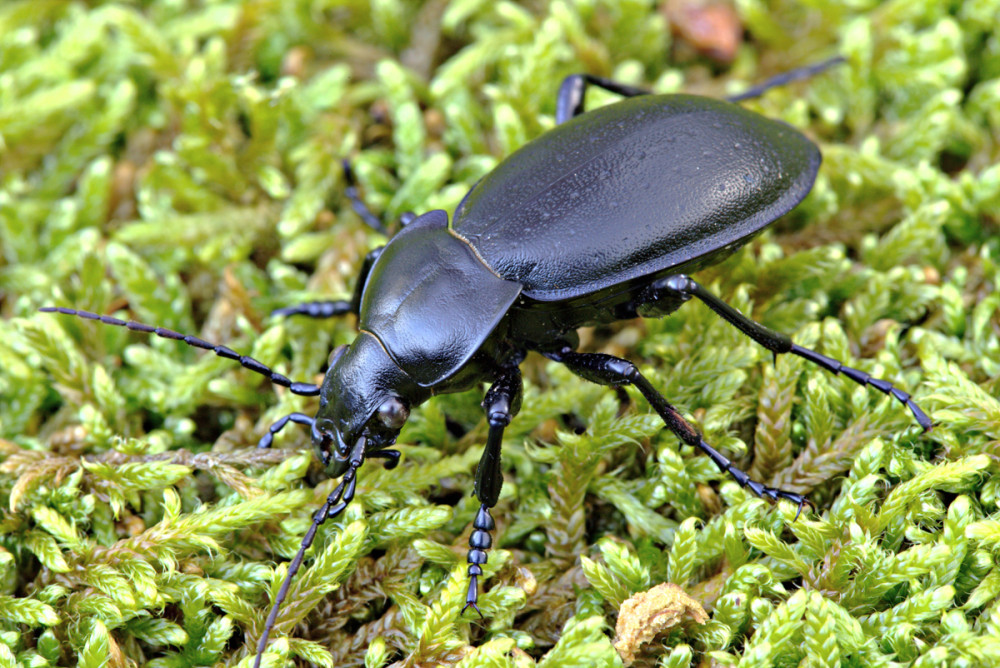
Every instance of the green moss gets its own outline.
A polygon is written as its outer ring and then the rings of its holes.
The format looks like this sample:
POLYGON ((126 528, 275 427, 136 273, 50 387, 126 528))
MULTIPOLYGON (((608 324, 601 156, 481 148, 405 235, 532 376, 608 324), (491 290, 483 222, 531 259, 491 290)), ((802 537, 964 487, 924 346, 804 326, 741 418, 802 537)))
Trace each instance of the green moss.
POLYGON ((453 209, 468 187, 517 147, 553 125, 555 92, 564 75, 586 71, 656 88, 723 96, 791 67, 841 52, 848 63, 804 83, 777 88, 747 106, 805 129, 823 149, 824 166, 811 196, 761 238, 698 278, 733 304, 805 344, 912 391, 938 425, 923 435, 900 404, 793 358, 776 360, 696 303, 661 321, 630 322, 589 337, 588 349, 626 354, 718 446, 767 483, 807 494, 819 509, 793 522, 795 508, 758 501, 664 429, 637 392, 622 416, 614 395, 534 356, 527 361, 525 407, 507 432, 497 538, 480 602, 488 620, 462 612, 473 472, 486 435, 477 391, 437 398, 416 410, 401 437, 404 462, 393 472, 366 465, 349 511, 321 530, 283 608, 266 659, 377 667, 405 657, 414 665, 519 666, 618 665, 610 632, 623 599, 665 580, 684 587, 711 615, 707 625, 677 627, 640 652, 644 665, 837 666, 1000 664, 1000 475, 991 458, 1000 439, 1000 53, 999 1, 735 2, 747 33, 731 67, 708 67, 649 2, 601 0, 544 3, 273 0, 120 3, 13 0, 0 4, 0 531, 0 662, 4 665, 231 665, 248 661, 291 557, 332 482, 318 482, 304 431, 286 428, 272 452, 252 447, 276 417, 316 406, 222 360, 169 341, 35 311, 51 304, 116 314, 195 334, 251 354, 294 379, 315 380, 332 346, 352 340, 352 322, 269 319, 272 308, 350 292, 361 256, 385 239, 363 226, 344 196, 340 159, 351 158, 366 201, 389 221, 408 210, 453 209))

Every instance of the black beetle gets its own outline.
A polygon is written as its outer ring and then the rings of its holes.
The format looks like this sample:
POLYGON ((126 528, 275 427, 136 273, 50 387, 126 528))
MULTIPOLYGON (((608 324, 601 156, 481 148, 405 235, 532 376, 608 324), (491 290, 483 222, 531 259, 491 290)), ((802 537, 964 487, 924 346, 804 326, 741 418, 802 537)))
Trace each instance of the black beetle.
MULTIPOLYGON (((228 348, 168 330, 66 308, 42 308, 179 340, 233 360, 297 394, 321 397, 316 417, 294 412, 273 424, 258 446, 269 447, 274 435, 290 421, 306 425, 328 475, 343 479, 315 516, 275 600, 257 649, 258 665, 287 589, 320 525, 341 512, 354 497, 357 470, 367 458, 384 458, 388 468, 398 464, 399 452, 391 448, 412 407, 437 394, 462 391, 490 382, 482 405, 490 427, 476 477, 475 492, 480 504, 470 538, 467 607, 477 608, 478 580, 492 543, 492 509, 501 490, 500 447, 504 430, 520 407, 522 383, 518 366, 530 349, 563 364, 588 381, 610 386, 634 384, 679 439, 704 451, 720 469, 759 496, 789 499, 803 508, 805 497, 757 483, 706 442, 629 361, 608 355, 576 352, 578 327, 637 317, 663 317, 694 296, 773 354, 791 353, 890 395, 907 406, 925 430, 931 421, 905 391, 801 346, 742 315, 685 274, 725 258, 795 206, 810 192, 822 158, 817 147, 797 130, 732 104, 789 80, 809 76, 841 60, 835 59, 780 76, 727 102, 688 95, 658 95, 587 74, 568 77, 559 90, 555 129, 517 150, 472 188, 456 209, 452 226, 443 210, 405 217, 402 231, 365 258, 352 300, 306 303, 275 314, 323 317, 357 313, 359 334, 352 344, 334 351, 322 386, 295 382, 228 348), (584 114, 584 94, 589 84, 626 96, 624 100, 584 114)), ((346 162, 347 193, 356 211, 373 227, 384 229, 358 197, 346 162)))

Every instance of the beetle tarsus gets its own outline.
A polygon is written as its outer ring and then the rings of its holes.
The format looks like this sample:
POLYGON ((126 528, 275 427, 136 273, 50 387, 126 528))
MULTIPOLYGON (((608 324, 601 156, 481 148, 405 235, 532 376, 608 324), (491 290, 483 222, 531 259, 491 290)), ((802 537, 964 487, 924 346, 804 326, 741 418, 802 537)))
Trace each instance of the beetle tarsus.
POLYGON ((926 432, 932 430, 933 424, 927 415, 912 398, 910 394, 894 386, 891 382, 874 377, 862 371, 845 365, 837 360, 793 343, 790 352, 807 360, 835 374, 841 374, 860 385, 873 387, 883 393, 894 398, 909 409, 920 426, 926 432))
POLYGON ((463 611, 472 605, 482 617, 483 616, 477 605, 478 597, 478 577, 483 575, 482 565, 487 563, 488 557, 487 551, 492 545, 492 538, 491 533, 495 527, 495 523, 489 512, 489 507, 484 503, 480 508, 473 523, 473 531, 470 536, 469 542, 470 548, 467 556, 468 564, 468 575, 470 582, 466 604, 463 611))
POLYGON ((698 447, 710 457, 719 469, 729 474, 742 487, 748 489, 755 495, 761 498, 765 498, 775 501, 782 499, 790 501, 797 505, 796 520, 805 505, 812 505, 808 499, 800 494, 786 491, 755 481, 745 472, 733 465, 731 461, 703 440, 699 439, 698 447))
POLYGON ((512 365, 502 368, 486 394, 482 405, 490 426, 486 445, 476 472, 475 494, 481 505, 473 521, 473 530, 470 536, 467 556, 470 584, 465 609, 471 606, 483 617, 477 605, 478 595, 478 578, 483 574, 482 565, 488 561, 488 551, 492 546, 492 533, 496 526, 490 512, 499 499, 503 480, 500 462, 503 431, 520 409, 523 386, 519 369, 512 365))
POLYGON ((801 499, 798 505, 797 510, 792 522, 797 521, 802 511, 805 506, 809 506, 813 511, 816 511, 816 506, 812 501, 805 497, 801 497, 801 499))
POLYGON ((466 610, 470 608, 474 609, 481 619, 485 619, 484 615, 477 604, 478 596, 478 576, 474 574, 469 576, 470 582, 466 602, 462 609, 461 614, 464 614, 466 610))

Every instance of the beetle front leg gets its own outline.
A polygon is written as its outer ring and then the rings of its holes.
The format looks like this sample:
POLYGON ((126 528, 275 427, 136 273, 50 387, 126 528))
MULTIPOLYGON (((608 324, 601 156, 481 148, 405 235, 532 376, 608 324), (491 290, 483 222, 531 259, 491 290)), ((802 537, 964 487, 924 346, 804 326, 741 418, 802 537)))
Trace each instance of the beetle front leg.
POLYGON ((259 441, 257 447, 260 449, 266 449, 271 447, 275 435, 283 429, 289 421, 302 425, 312 427, 314 420, 312 416, 305 414, 296 412, 284 416, 272 424, 266 434, 259 441))
POLYGON ((284 317, 296 315, 301 315, 319 319, 323 319, 351 313, 358 315, 364 287, 371 269, 385 246, 381 246, 372 250, 365 256, 357 279, 352 297, 349 301, 345 300, 308 302, 272 311, 271 315, 284 317))
POLYGON ((774 500, 786 499, 797 504, 798 510, 796 516, 809 501, 802 495, 768 486, 753 480, 745 472, 733 465, 731 461, 703 440, 698 431, 680 415, 676 408, 667 401, 638 370, 632 362, 602 353, 579 353, 568 349, 555 353, 545 353, 546 357, 565 364, 572 372, 594 383, 614 387, 630 384, 637 388, 663 420, 668 428, 684 442, 699 449, 709 456, 719 469, 733 477, 742 487, 747 488, 756 495, 774 500))
POLYGON ((908 393, 895 387, 891 382, 871 376, 864 372, 845 365, 839 361, 793 343, 788 336, 770 329, 754 321, 723 301, 688 276, 680 274, 659 279, 647 287, 640 299, 652 303, 661 298, 671 300, 686 300, 695 296, 715 312, 750 338, 775 354, 790 353, 801 357, 835 374, 842 373, 857 384, 870 386, 897 400, 909 409, 920 426, 926 431, 932 428, 932 421, 908 393))
POLYGON ((487 562, 487 551, 492 545, 492 532, 496 525, 489 511, 498 501, 503 481, 501 467, 501 445, 504 430, 519 410, 522 396, 522 382, 519 369, 515 366, 504 368, 487 392, 482 404, 489 424, 489 431, 486 445, 476 473, 475 494, 481 505, 473 522, 473 531, 469 538, 468 567, 469 585, 466 602, 462 612, 471 607, 483 616, 477 605, 478 595, 478 578, 483 574, 482 565, 487 562))

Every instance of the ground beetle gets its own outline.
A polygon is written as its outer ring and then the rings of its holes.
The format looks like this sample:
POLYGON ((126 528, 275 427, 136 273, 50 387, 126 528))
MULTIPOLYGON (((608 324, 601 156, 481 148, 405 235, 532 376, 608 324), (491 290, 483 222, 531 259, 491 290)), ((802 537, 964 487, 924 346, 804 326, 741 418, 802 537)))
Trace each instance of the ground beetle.
MULTIPOLYGON (((228 348, 164 329, 66 308, 43 308, 182 341, 237 362, 300 395, 320 397, 316 417, 294 412, 273 424, 258 445, 265 448, 289 421, 309 426, 313 442, 329 476, 343 479, 315 515, 274 602, 257 649, 257 666, 288 588, 321 523, 338 515, 354 497, 357 470, 367 458, 383 458, 388 469, 398 464, 399 452, 391 448, 411 409, 435 394, 464 391, 489 382, 483 405, 490 428, 476 476, 475 493, 481 505, 473 523, 468 560, 469 585, 466 606, 477 610, 478 580, 492 543, 493 519, 490 514, 501 490, 500 448, 504 429, 520 409, 522 386, 519 366, 528 351, 536 351, 592 382, 613 387, 633 384, 681 441, 704 451, 720 469, 759 496, 807 504, 805 497, 753 481, 707 442, 629 361, 605 354, 577 352, 577 328, 630 318, 666 316, 694 297, 772 353, 791 353, 891 396, 907 406, 925 431, 932 423, 906 392, 807 348, 745 317, 685 274, 722 260, 800 202, 811 189, 822 158, 817 147, 797 130, 732 104, 790 80, 807 77, 841 60, 836 59, 782 75, 727 101, 687 95, 659 95, 591 75, 568 76, 558 91, 556 128, 513 153, 473 187, 456 209, 452 225, 442 210, 404 218, 402 230, 384 246, 366 255, 352 300, 307 303, 275 312, 323 318, 349 313, 358 315, 359 334, 352 344, 334 351, 322 385, 297 383, 228 348), (584 97, 588 84, 625 96, 623 100, 584 114, 584 97)), ((356 211, 374 228, 385 229, 359 198, 345 162, 349 196, 356 211)))

